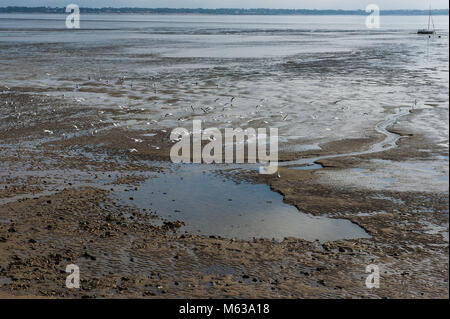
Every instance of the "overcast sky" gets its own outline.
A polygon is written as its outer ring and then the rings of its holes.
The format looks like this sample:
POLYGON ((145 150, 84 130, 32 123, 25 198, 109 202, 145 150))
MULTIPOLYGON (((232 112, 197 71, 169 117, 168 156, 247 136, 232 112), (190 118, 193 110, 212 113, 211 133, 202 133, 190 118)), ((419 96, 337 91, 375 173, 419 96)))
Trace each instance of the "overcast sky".
MULTIPOLYGON (((83 7, 142 7, 146 8, 159 7, 184 8, 283 8, 328 9, 364 9, 368 4, 373 3, 378 4, 382 10, 395 9, 428 9, 430 0, 61 0, 0 0, 0 6, 53 6, 64 7, 71 2, 83 7)), ((449 8, 448 0, 431 0, 431 5, 435 9, 445 9, 449 8)))

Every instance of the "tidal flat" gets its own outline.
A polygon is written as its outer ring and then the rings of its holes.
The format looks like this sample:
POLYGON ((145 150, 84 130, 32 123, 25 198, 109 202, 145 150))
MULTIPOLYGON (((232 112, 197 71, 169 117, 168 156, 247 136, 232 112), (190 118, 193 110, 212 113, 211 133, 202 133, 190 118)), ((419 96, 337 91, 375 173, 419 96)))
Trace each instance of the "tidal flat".
POLYGON ((79 30, 64 30, 64 16, 0 14, 0 233, 0 297, 155 298, 449 298, 448 204, 448 127, 448 17, 436 17, 439 37, 420 37, 414 30, 421 17, 385 17, 381 30, 367 30, 362 17, 238 17, 132 15, 89 15, 79 30), (205 128, 279 128, 279 169, 275 175, 260 175, 255 164, 175 164, 170 160, 171 132, 176 127, 192 128, 192 120, 201 120, 205 128), (81 289, 66 289, 66 265, 80 266, 81 289), (366 288, 367 265, 380 266, 380 288, 366 288))

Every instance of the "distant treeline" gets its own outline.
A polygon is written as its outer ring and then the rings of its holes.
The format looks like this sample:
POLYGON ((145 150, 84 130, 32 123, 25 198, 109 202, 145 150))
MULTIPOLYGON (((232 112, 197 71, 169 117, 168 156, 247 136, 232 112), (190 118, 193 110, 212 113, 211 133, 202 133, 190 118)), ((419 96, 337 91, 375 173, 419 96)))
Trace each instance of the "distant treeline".
MULTIPOLYGON (((199 8, 195 9, 181 8, 80 8, 80 13, 103 14, 178 14, 199 14, 222 15, 367 15, 368 13, 364 10, 320 10, 298 9, 266 9, 262 8, 250 9, 235 9, 231 8, 211 9, 205 9, 199 8)), ((65 13, 65 8, 37 7, 26 7, 10 6, 8 7, 0 7, 0 13, 65 13)), ((429 15, 429 10, 382 10, 381 15, 429 15)), ((437 9, 432 11, 432 15, 449 15, 449 9, 437 9)))

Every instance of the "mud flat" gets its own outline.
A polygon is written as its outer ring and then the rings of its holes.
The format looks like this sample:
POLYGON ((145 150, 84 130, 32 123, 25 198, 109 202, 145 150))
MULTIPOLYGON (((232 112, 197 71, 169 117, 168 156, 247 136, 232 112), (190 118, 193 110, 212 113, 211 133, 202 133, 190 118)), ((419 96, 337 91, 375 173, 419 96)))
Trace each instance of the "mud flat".
MULTIPOLYGON (((320 165, 301 170, 281 166, 279 177, 258 175, 253 168, 245 166, 202 165, 177 167, 168 162, 170 129, 131 128, 115 125, 123 115, 121 110, 104 108, 100 110, 79 104, 74 109, 72 101, 6 90, 0 95, 0 138, 0 296, 103 298, 108 297, 164 298, 169 297, 270 298, 448 298, 448 182, 441 176, 448 176, 448 151, 414 130, 414 123, 426 110, 416 109, 385 128, 394 134, 406 136, 395 141, 393 146, 381 152, 364 152, 387 138, 375 130, 367 138, 326 143, 305 152, 285 152, 281 157, 287 160, 312 159, 338 153, 350 155, 316 160, 320 165), (366 289, 366 267, 369 263, 379 265, 381 276, 380 289, 366 289), (78 264, 81 274, 81 289, 66 289, 67 264, 78 264)), ((140 110, 127 110, 127 116, 131 117, 140 110)))

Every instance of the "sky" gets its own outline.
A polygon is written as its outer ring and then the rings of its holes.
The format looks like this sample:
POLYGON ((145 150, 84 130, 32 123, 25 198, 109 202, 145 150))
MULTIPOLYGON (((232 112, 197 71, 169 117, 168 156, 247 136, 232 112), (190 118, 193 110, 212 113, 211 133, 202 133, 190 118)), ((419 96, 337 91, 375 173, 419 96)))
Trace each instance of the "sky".
POLYGON ((77 4, 81 7, 131 7, 154 8, 160 7, 181 8, 281 8, 304 9, 364 9, 369 4, 373 3, 378 5, 381 10, 400 9, 428 9, 430 1, 433 9, 449 9, 449 0, 348 0, 0 0, 0 7, 7 6, 41 6, 64 7, 71 3, 77 4))

